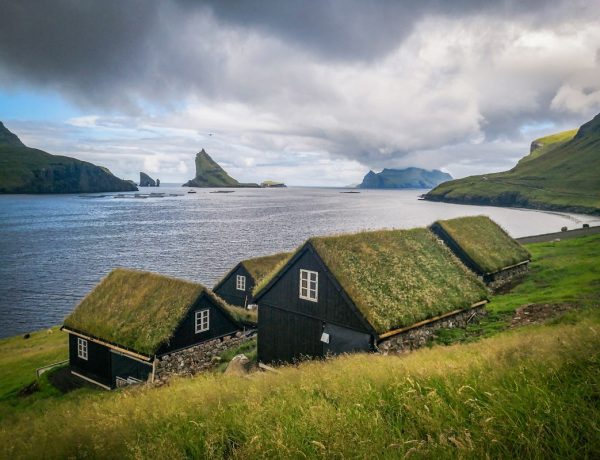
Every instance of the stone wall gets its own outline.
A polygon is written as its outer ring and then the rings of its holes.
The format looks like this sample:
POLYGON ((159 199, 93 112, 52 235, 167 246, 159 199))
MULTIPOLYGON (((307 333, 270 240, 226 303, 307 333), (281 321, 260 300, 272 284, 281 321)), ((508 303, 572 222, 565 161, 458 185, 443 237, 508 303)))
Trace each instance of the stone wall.
POLYGON ((528 264, 523 264, 501 271, 489 276, 485 281, 488 287, 493 291, 497 290, 507 284, 516 279, 524 276, 528 271, 528 264))
POLYGON ((229 349, 237 347, 255 336, 254 331, 246 331, 245 333, 240 331, 233 335, 211 340, 189 348, 164 355, 157 359, 155 373, 155 383, 159 385, 165 382, 171 375, 190 376, 200 372, 209 370, 217 366, 221 362, 219 355, 229 349))
POLYGON ((405 331, 382 341, 378 345, 379 351, 384 354, 393 353, 401 353, 410 351, 424 346, 429 341, 433 339, 437 330, 442 329, 465 327, 469 323, 476 322, 481 317, 487 314, 484 305, 470 309, 461 311, 457 314, 436 320, 419 327, 405 331))

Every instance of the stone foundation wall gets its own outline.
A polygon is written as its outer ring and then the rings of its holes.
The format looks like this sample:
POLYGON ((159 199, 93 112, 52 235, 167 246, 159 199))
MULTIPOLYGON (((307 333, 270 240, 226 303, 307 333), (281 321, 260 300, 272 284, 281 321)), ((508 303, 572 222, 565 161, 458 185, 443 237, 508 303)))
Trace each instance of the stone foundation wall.
POLYGON ((493 291, 498 289, 507 284, 516 278, 524 276, 528 271, 528 264, 524 264, 504 270, 489 276, 485 281, 488 287, 493 291))
POLYGON ((195 346, 161 356, 156 363, 155 378, 155 383, 159 385, 165 382, 171 375, 190 376, 200 372, 209 370, 217 366, 221 361, 218 355, 229 349, 237 347, 255 336, 254 331, 247 331, 244 333, 240 331, 233 335, 211 340, 195 346))
POLYGON ((398 334, 382 341, 378 345, 379 351, 384 354, 393 353, 401 353, 410 351, 424 346, 429 341, 433 339, 437 330, 462 327, 466 327, 467 324, 478 321, 479 318, 485 316, 487 313, 484 305, 470 309, 462 311, 452 316, 440 319, 424 325, 398 334))

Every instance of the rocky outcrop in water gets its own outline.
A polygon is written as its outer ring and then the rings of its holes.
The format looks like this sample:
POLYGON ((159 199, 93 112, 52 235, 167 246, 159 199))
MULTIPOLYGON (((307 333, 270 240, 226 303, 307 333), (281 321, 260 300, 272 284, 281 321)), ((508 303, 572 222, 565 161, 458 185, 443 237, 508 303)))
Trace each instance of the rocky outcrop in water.
POLYGON ((196 176, 192 179, 184 184, 182 186, 191 187, 258 187, 258 184, 252 183, 241 183, 234 179, 217 163, 202 149, 196 156, 195 160, 196 172, 196 176))
POLYGON ((140 179, 139 186, 146 187, 154 187, 159 186, 160 182, 157 178, 157 181, 156 181, 150 177, 150 176, 143 172, 140 172, 140 179))
POLYGON ((435 187, 441 183, 452 179, 451 175, 438 170, 429 171, 424 169, 412 167, 404 169, 385 169, 381 172, 377 173, 370 171, 365 176, 362 183, 357 187, 365 189, 427 189, 435 187))

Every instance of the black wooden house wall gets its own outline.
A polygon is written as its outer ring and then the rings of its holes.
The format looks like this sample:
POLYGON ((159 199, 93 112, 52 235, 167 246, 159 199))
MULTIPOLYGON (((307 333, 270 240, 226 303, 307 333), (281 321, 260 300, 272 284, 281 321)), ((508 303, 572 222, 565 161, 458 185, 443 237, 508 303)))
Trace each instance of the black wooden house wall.
POLYGON ((139 380, 146 381, 152 370, 152 364, 148 362, 146 363, 116 351, 105 345, 87 339, 88 359, 86 360, 78 357, 77 350, 77 336, 73 334, 69 334, 69 360, 71 369, 79 374, 103 385, 113 388, 116 386, 116 377, 126 378, 133 377, 139 380))
POLYGON ((69 334, 69 363, 72 370, 104 385, 112 386, 111 357, 110 349, 103 345, 87 340, 88 359, 86 360, 78 357, 78 337, 73 334, 69 334))
POLYGON ((304 356, 321 357, 327 352, 338 353, 371 349, 373 330, 347 298, 322 261, 310 246, 306 245, 291 262, 287 269, 258 299, 258 359, 263 362, 289 362, 304 356), (318 272, 318 301, 314 302, 299 298, 299 284, 300 268, 318 272), (330 332, 330 343, 326 344, 320 341, 323 332, 330 332))
POLYGON ((216 338, 235 333, 241 329, 230 317, 223 312, 207 294, 203 293, 180 323, 169 342, 161 347, 157 354, 159 356, 180 349, 188 347, 216 338), (198 333, 195 332, 195 312, 199 311, 209 309, 209 330, 204 332, 198 333))
POLYGON ((141 381, 147 381, 148 378, 152 371, 152 363, 148 362, 143 362, 113 350, 111 350, 111 363, 112 383, 113 387, 116 386, 116 381, 117 377, 124 379, 131 377, 141 381))
POLYGON ((245 307, 252 302, 252 292, 255 286, 255 280, 242 264, 238 264, 224 279, 215 286, 214 292, 229 304, 241 307, 245 307), (236 289, 237 275, 246 276, 246 287, 244 291, 236 289))

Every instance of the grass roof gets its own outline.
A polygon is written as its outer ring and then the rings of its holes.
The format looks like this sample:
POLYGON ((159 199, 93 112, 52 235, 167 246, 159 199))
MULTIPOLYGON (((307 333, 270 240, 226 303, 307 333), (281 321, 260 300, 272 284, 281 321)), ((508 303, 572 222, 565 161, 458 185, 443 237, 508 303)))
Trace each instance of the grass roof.
POLYGON ((436 221, 442 228, 478 267, 484 273, 492 273, 527 260, 531 257, 528 251, 512 238, 497 224, 487 216, 472 216, 446 220, 436 221))
POLYGON ((115 269, 94 288, 65 320, 64 326, 148 355, 154 354, 163 343, 170 339, 179 323, 198 298, 202 292, 206 292, 224 311, 232 316, 234 320, 240 321, 245 316, 234 307, 229 306, 202 285, 153 273, 124 269, 115 269))
POLYGON ((279 265, 281 261, 288 259, 291 253, 278 253, 276 254, 250 259, 242 261, 241 263, 251 275, 254 279, 256 284, 260 283, 260 281, 273 271, 273 269, 279 265))
POLYGON ((328 237, 313 238, 309 241, 358 308, 378 333, 383 333, 396 328, 405 327, 426 319, 458 309, 467 307, 486 298, 487 292, 483 284, 427 229, 387 230, 328 237))

